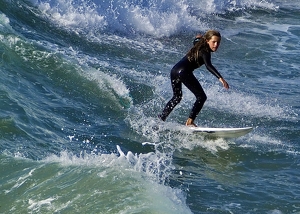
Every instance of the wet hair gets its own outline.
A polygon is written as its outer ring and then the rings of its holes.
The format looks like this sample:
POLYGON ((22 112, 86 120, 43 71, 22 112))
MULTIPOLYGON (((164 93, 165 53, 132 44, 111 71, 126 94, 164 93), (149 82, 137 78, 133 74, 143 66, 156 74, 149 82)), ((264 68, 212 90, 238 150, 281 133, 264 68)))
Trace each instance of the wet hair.
POLYGON ((188 60, 191 61, 196 61, 196 63, 199 57, 199 54, 201 54, 201 50, 205 50, 205 51, 209 52, 210 50, 209 46, 207 42, 208 41, 214 36, 221 38, 221 34, 218 31, 214 30, 208 30, 204 35, 199 38, 197 38, 198 40, 194 45, 189 51, 187 54, 188 60))

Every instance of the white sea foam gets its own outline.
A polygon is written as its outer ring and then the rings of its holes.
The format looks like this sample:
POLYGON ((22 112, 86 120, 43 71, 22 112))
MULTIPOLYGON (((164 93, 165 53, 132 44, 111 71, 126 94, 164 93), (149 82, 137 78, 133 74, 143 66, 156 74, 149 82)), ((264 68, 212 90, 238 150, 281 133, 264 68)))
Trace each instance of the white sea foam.
POLYGON ((215 1, 207 0, 200 0, 200 2, 196 0, 191 0, 190 3, 193 7, 194 8, 196 8, 203 13, 223 13, 226 11, 234 11, 249 8, 265 8, 273 10, 277 10, 279 6, 274 3, 267 0, 213 0, 215 1))
POLYGON ((287 108, 281 106, 273 100, 261 99, 252 94, 245 94, 239 91, 233 90, 226 92, 220 92, 218 86, 211 86, 207 91, 208 96, 211 98, 207 104, 212 107, 242 115, 247 115, 259 117, 285 118, 290 118, 295 116, 290 114, 287 108))
POLYGON ((99 86, 99 89, 105 91, 105 95, 109 94, 109 99, 112 99, 115 103, 119 105, 119 108, 128 108, 132 103, 132 99, 130 96, 129 91, 127 87, 122 80, 115 75, 113 74, 109 75, 105 73, 100 70, 88 70, 90 71, 86 71, 82 72, 82 76, 83 75, 89 79, 89 80, 96 81, 98 86, 99 86))
POLYGON ((2 30, 8 27, 11 28, 10 24, 10 20, 9 19, 5 14, 1 13, 0 14, 0 29, 2 30))
MULTIPOLYGON (((173 168, 172 161, 172 157, 169 153, 159 152, 158 150, 144 154, 135 154, 129 151, 126 153, 123 152, 120 146, 117 146, 118 155, 114 153, 108 154, 89 154, 85 152, 81 152, 79 156, 66 151, 62 151, 59 155, 51 155, 45 158, 42 162, 57 162, 64 166, 76 166, 99 167, 103 169, 109 167, 113 167, 117 169, 127 168, 129 170, 133 170, 137 172, 143 173, 149 177, 152 180, 159 183, 164 183, 166 178, 168 178, 169 174, 173 168)), ((106 176, 102 172, 101 176, 106 176)))
POLYGON ((212 1, 208 0, 194 1, 196 0, 171 0, 161 1, 151 0, 146 2, 126 1, 121 0, 109 1, 102 0, 88 1, 62 0, 47 0, 37 3, 40 10, 50 19, 59 25, 78 33, 98 32, 103 30, 108 31, 117 31, 127 33, 140 33, 150 35, 157 37, 169 36, 187 30, 196 30, 208 28, 204 22, 198 20, 207 14, 216 13, 221 13, 225 11, 241 9, 248 7, 261 7, 273 9, 277 8, 276 4, 270 3, 266 0, 242 0, 238 1, 234 0, 229 1, 223 0, 212 1))
POLYGON ((38 201, 36 201, 31 199, 30 198, 28 202, 29 204, 28 209, 32 211, 37 212, 41 209, 42 205, 43 207, 47 206, 51 206, 51 203, 56 200, 58 199, 54 198, 51 197, 46 199, 38 201))
POLYGON ((107 25, 107 24, 103 16, 96 11, 96 5, 88 1, 79 1, 81 2, 70 0, 55 0, 51 1, 40 2, 38 6, 41 11, 49 18, 60 25, 65 27, 69 29, 72 28, 76 33, 79 27, 79 32, 77 33, 81 33, 91 28, 101 29, 107 25))
MULTIPOLYGON (((114 183, 115 186, 117 181, 122 177, 123 186, 116 186, 108 189, 120 189, 125 188, 124 191, 132 192, 131 188, 142 191, 141 192, 135 192, 142 204, 145 201, 150 210, 164 210, 165 213, 171 213, 175 211, 179 213, 190 213, 190 209, 185 205, 185 198, 181 190, 171 188, 164 185, 165 179, 167 179, 173 167, 170 155, 156 151, 143 154, 134 154, 130 151, 126 153, 122 151, 122 147, 118 146, 117 147, 118 154, 113 153, 109 154, 94 154, 82 153, 78 156, 66 151, 61 152, 60 155, 51 155, 44 159, 42 162, 49 164, 54 163, 58 163, 65 168, 74 167, 78 167, 85 171, 90 171, 96 168, 96 173, 101 184, 105 185, 105 182, 114 183), (126 179, 129 179, 127 184, 126 179)), ((31 209, 37 209, 43 205, 50 206, 52 201, 47 199, 39 201, 32 199, 30 202, 31 209)), ((102 196, 109 193, 102 192, 98 192, 98 195, 102 196)), ((126 204, 124 212, 126 213, 128 203, 126 204)), ((139 209, 139 207, 131 207, 131 209, 139 209)))

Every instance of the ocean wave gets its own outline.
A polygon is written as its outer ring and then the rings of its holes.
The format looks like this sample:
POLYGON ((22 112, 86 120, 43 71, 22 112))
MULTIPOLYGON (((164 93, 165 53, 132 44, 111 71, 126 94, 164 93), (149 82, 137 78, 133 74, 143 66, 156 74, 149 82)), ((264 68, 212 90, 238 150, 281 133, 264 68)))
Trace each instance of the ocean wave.
POLYGON ((217 0, 213 1, 205 0, 198 1, 192 0, 184 0, 178 1, 174 0, 160 1, 155 0, 145 1, 137 1, 131 0, 125 1, 121 0, 107 1, 102 0, 88 1, 64 0, 48 0, 35 2, 42 13, 56 24, 67 29, 80 33, 109 33, 120 32, 124 34, 144 34, 156 37, 161 37, 173 35, 179 32, 194 31, 208 28, 208 24, 203 19, 206 15, 224 13, 227 11, 234 11, 249 8, 264 8, 274 10, 278 9, 278 5, 269 1, 253 0, 232 0, 228 1, 222 0, 217 0))

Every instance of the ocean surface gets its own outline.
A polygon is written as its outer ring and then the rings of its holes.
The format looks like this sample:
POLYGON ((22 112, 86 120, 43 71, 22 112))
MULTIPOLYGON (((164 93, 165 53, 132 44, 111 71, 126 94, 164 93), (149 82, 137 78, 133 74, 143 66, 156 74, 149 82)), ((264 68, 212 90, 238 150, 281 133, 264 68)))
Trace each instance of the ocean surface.
POLYGON ((300 213, 300 95, 300 4, 298 0, 73 0, 0 0, 0 213, 44 213, 159 214, 254 213, 281 214, 300 213), (193 133, 183 125, 196 98, 185 87, 183 100, 164 123, 156 118, 172 95, 169 76, 170 68, 181 59, 192 46, 194 36, 209 29, 216 29, 222 33, 222 42, 217 52, 212 54, 212 62, 230 85, 230 90, 225 90, 217 79, 203 67, 194 71, 209 98, 196 121, 199 126, 210 127, 236 127, 253 126, 254 130, 245 136, 234 139, 212 139, 193 133))

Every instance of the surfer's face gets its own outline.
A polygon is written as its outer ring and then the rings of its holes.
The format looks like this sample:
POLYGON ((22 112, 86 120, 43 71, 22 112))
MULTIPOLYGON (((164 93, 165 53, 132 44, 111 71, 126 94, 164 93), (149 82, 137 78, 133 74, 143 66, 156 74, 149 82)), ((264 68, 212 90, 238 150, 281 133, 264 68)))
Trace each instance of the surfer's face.
POLYGON ((217 51, 218 48, 220 44, 221 40, 221 38, 217 36, 212 36, 210 40, 207 40, 207 42, 209 46, 211 51, 213 52, 217 51))

